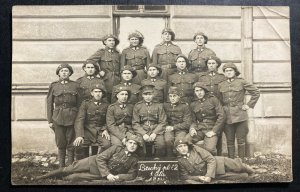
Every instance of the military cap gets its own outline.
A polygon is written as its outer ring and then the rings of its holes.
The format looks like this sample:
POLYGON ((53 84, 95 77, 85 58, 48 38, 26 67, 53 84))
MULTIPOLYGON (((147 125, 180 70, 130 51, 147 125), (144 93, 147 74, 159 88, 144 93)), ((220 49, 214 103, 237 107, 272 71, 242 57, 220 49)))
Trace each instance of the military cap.
POLYGON ((193 89, 195 89, 197 87, 204 89, 206 92, 210 92, 209 91, 205 83, 203 82, 197 82, 193 84, 193 89))
POLYGON ((68 68, 70 72, 70 77, 73 73, 73 69, 69 64, 65 63, 64 63, 62 64, 61 64, 57 67, 56 72, 57 76, 58 75, 60 70, 64 68, 68 68))
POLYGON ((154 87, 156 86, 152 85, 143 85, 140 89, 143 95, 143 93, 150 93, 154 91, 154 87))
POLYGON ((183 96, 183 92, 177 87, 173 86, 171 86, 168 91, 168 94, 175 94, 181 97, 183 96))
POLYGON ((109 35, 104 35, 106 36, 102 37, 102 41, 104 45, 106 45, 104 41, 105 41, 109 38, 114 38, 115 40, 115 46, 117 46, 118 45, 120 41, 119 40, 116 36, 112 34, 107 34, 109 35))
POLYGON ((141 32, 140 34, 140 32, 136 30, 136 31, 133 32, 129 34, 128 39, 129 40, 131 39, 129 38, 135 37, 139 39, 139 44, 142 45, 144 40, 144 36, 143 36, 141 32))
POLYGON ((105 97, 106 93, 106 89, 103 85, 99 84, 93 84, 90 89, 91 93, 94 89, 100 89, 103 93, 103 97, 105 97))
POLYGON ((236 74, 234 75, 239 76, 240 74, 240 73, 238 69, 235 64, 230 62, 231 63, 228 63, 224 64, 222 68, 224 73, 225 71, 225 69, 228 68, 233 68, 231 69, 235 70, 236 74))
POLYGON ((179 54, 179 56, 178 54, 175 60, 177 63, 177 59, 180 58, 184 58, 186 62, 186 67, 188 68, 190 64, 190 63, 187 57, 183 54, 179 54))
POLYGON ((209 59, 210 60, 215 60, 216 61, 218 65, 217 68, 219 68, 222 62, 223 61, 219 60, 221 59, 216 56, 212 56, 214 55, 210 56, 206 59, 205 64, 206 62, 206 66, 209 59))
POLYGON ((132 140, 136 142, 137 142, 138 146, 142 147, 143 143, 141 137, 138 136, 133 134, 127 134, 126 138, 127 142, 128 140, 132 140))
POLYGON ((121 87, 114 88, 113 92, 116 94, 114 95, 116 95, 122 91, 127 91, 128 95, 128 101, 131 95, 131 91, 125 86, 119 86, 121 87))
POLYGON ((99 66, 97 62, 92 60, 88 60, 90 61, 85 61, 82 67, 83 70, 87 64, 93 64, 95 68, 95 74, 98 74, 100 70, 99 66))
POLYGON ((175 39, 175 34, 173 30, 169 28, 165 28, 162 30, 162 34, 166 32, 168 32, 171 36, 171 40, 174 41, 175 39))
POLYGON ((132 78, 134 78, 137 74, 137 73, 131 66, 127 65, 126 65, 121 69, 121 73, 123 73, 123 71, 127 70, 131 72, 133 76, 132 78))
POLYGON ((189 142, 189 139, 185 137, 178 137, 180 138, 176 138, 174 142, 174 145, 175 149, 178 145, 182 144, 191 145, 192 144, 190 140, 189 142))
POLYGON ((195 41, 196 37, 199 35, 204 37, 205 41, 204 43, 207 44, 208 38, 203 32, 196 32, 193 37, 194 42, 195 41))
POLYGON ((160 76, 162 72, 162 70, 160 66, 156 64, 152 63, 151 62, 148 66, 147 70, 148 72, 150 67, 155 67, 159 72, 157 76, 160 76))

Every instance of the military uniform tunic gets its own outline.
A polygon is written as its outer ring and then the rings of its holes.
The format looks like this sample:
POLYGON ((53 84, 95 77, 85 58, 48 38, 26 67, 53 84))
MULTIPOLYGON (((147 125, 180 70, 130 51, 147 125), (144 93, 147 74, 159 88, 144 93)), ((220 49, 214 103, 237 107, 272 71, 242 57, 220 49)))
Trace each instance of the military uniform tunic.
POLYGON ((204 73, 200 73, 199 76, 198 81, 200 82, 204 82, 210 94, 216 96, 220 101, 221 95, 220 97, 220 93, 218 89, 218 85, 223 81, 227 79, 224 75, 216 72, 202 72, 204 73))
POLYGON ((82 98, 81 100, 83 101, 84 100, 92 99, 91 90, 92 86, 98 84, 104 87, 105 87, 104 82, 102 79, 94 75, 92 76, 84 75, 84 76, 77 79, 76 82, 79 83, 80 87, 80 94, 82 98))
POLYGON ((176 71, 176 57, 180 54, 182 53, 180 48, 178 47, 180 46, 175 45, 171 42, 169 43, 163 43, 156 45, 153 51, 152 56, 152 63, 161 66, 162 70, 162 74, 161 75, 163 79, 167 80, 168 76, 172 74, 176 71))
POLYGON ((132 67, 137 73, 137 76, 132 79, 133 83, 140 84, 142 80, 144 80, 147 76, 145 70, 146 66, 147 68, 150 61, 150 56, 149 52, 146 47, 140 46, 136 46, 138 47, 130 47, 126 48, 122 51, 121 62, 121 70, 124 66, 128 65, 132 67))
POLYGON ((105 49, 100 49, 90 57, 86 60, 88 61, 92 60, 98 62, 100 66, 100 71, 104 71, 106 73, 103 77, 106 89, 107 89, 108 93, 112 93, 112 89, 114 85, 117 85, 120 81, 120 56, 119 52, 115 49, 110 49, 106 46, 105 49))
POLYGON ((210 56, 216 56, 215 52, 210 49, 205 47, 201 48, 196 47, 198 48, 191 50, 188 56, 188 58, 190 61, 191 65, 189 69, 190 72, 197 73, 203 72, 207 71, 207 67, 205 63, 205 62, 209 57, 210 56))
POLYGON ((112 144, 117 145, 122 145, 121 141, 125 138, 128 133, 129 132, 133 132, 132 129, 132 121, 133 105, 131 104, 122 104, 118 102, 114 102, 116 103, 110 105, 108 108, 106 116, 107 125, 109 132, 111 135, 111 140, 112 144))
POLYGON ((137 84, 126 82, 128 83, 123 82, 113 87, 113 91, 111 99, 112 104, 113 103, 117 101, 115 90, 118 89, 120 89, 120 87, 123 87, 130 91, 130 96, 128 100, 128 103, 134 104, 141 100, 140 91, 141 90, 139 90, 141 86, 137 84))
POLYGON ((152 78, 148 77, 148 78, 143 80, 141 84, 142 86, 147 85, 154 85, 154 96, 153 101, 157 102, 162 103, 167 100, 168 95, 167 92, 167 84, 166 80, 158 78, 152 78))

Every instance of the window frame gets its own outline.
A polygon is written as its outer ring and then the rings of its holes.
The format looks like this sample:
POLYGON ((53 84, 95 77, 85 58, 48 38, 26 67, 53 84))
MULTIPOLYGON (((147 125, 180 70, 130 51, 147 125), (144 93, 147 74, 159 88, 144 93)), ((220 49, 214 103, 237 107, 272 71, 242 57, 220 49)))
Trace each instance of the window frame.
MULTIPOLYGON (((136 16, 141 17, 145 16, 145 17, 149 16, 153 16, 166 17, 170 16, 170 9, 168 5, 163 5, 161 6, 165 6, 165 10, 145 10, 145 5, 136 5, 138 6, 138 10, 120 10, 116 7, 119 6, 123 6, 121 5, 114 5, 113 8, 113 15, 116 16, 136 16)), ((160 6, 162 5, 157 5, 160 6)))

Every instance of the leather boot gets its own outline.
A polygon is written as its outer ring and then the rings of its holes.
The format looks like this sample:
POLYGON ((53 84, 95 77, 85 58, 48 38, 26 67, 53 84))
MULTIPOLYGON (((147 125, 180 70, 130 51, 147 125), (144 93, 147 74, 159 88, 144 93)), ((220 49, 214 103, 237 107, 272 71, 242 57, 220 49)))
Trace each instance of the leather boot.
POLYGON ((255 170, 248 165, 244 163, 243 162, 241 158, 236 158, 236 160, 238 163, 240 167, 241 171, 241 172, 245 172, 249 174, 250 175, 254 174, 255 172, 255 170))
POLYGON ((60 168, 65 167, 65 163, 66 149, 58 149, 58 154, 59 166, 60 168))
POLYGON ((74 159, 74 149, 73 148, 71 149, 67 149, 67 166, 71 165, 73 163, 74 159))
POLYGON ((222 156, 222 143, 223 141, 222 136, 222 132, 218 137, 217 146, 216 144, 217 152, 217 156, 222 156))
POLYGON ((92 154, 90 155, 97 155, 98 153, 98 146, 91 146, 91 150, 92 154))
POLYGON ((77 161, 81 159, 85 158, 89 156, 89 147, 76 147, 75 152, 75 157, 77 161))
POLYGON ((64 175, 63 168, 62 166, 61 168, 57 169, 46 174, 42 176, 38 176, 34 179, 37 180, 49 178, 56 177, 62 177, 64 175))
POLYGON ((228 157, 234 159, 235 153, 235 146, 230 146, 226 147, 228 148, 228 157))
POLYGON ((240 157, 243 161, 244 160, 245 154, 245 143, 241 144, 238 144, 238 153, 239 159, 240 157))

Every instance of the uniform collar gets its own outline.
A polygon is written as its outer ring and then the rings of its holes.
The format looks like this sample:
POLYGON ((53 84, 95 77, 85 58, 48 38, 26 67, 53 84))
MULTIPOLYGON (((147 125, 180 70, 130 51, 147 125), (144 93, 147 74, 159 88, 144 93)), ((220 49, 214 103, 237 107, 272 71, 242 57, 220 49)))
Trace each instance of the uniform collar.
POLYGON ((106 45, 105 50, 106 50, 111 53, 115 52, 115 49, 113 47, 112 49, 107 47, 106 45))
POLYGON ((235 77, 231 78, 229 78, 228 77, 227 82, 233 82, 235 79, 235 77))
POLYGON ((151 106, 152 104, 152 102, 145 102, 145 101, 143 102, 147 105, 145 106, 151 106))
POLYGON ((168 42, 162 42, 161 45, 169 46, 173 45, 172 41, 168 42))
POLYGON ((90 80, 95 78, 95 75, 89 75, 85 74, 86 78, 90 80))
POLYGON ((217 73, 214 71, 210 72, 208 72, 208 75, 211 76, 215 76, 217 73))
POLYGON ((69 79, 64 79, 66 80, 60 80, 58 81, 62 84, 66 84, 69 83, 69 79))
POLYGON ((187 69, 185 68, 186 69, 182 70, 177 69, 178 73, 178 74, 183 75, 187 73, 187 69))
POLYGON ((199 46, 198 45, 196 49, 201 52, 206 48, 204 44, 202 47, 199 46))
POLYGON ((182 155, 182 157, 188 159, 190 155, 190 153, 185 154, 187 155, 182 155))
POLYGON ((131 49, 136 51, 137 50, 141 49, 140 48, 139 44, 138 46, 130 46, 131 49))
POLYGON ((132 156, 132 153, 126 150, 125 149, 125 153, 128 157, 132 156))
POLYGON ((101 104, 101 100, 97 100, 94 98, 93 97, 92 101, 94 104, 99 105, 101 104))
POLYGON ((174 104, 173 105, 170 101, 170 105, 173 107, 175 107, 180 103, 178 102, 174 104))
POLYGON ((124 82, 124 85, 127 86, 131 86, 133 84, 130 82, 124 82))

